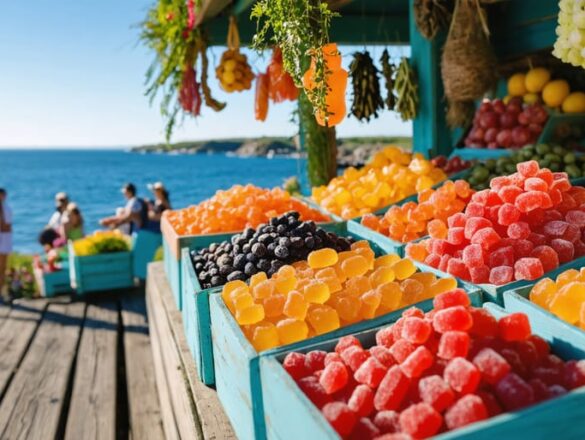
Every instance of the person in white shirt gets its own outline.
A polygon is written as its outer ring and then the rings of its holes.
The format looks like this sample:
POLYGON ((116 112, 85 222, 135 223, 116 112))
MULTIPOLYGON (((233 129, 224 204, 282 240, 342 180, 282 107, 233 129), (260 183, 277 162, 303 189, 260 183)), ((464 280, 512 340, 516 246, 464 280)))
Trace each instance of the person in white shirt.
POLYGON ((60 231, 63 224, 63 220, 69 201, 68 195, 64 192, 60 192, 55 195, 55 206, 56 210, 52 215, 47 226, 57 231, 60 231))
POLYGON ((12 212, 7 202, 7 193, 5 189, 0 188, 0 295, 2 295, 5 282, 7 263, 8 257, 12 250, 12 212))
POLYGON ((122 187, 122 192, 127 200, 125 207, 118 215, 100 220, 100 225, 111 228, 117 228, 126 224, 130 225, 130 232, 135 232, 142 228, 145 225, 148 218, 148 210, 145 202, 136 196, 136 188, 134 184, 128 183, 122 187))

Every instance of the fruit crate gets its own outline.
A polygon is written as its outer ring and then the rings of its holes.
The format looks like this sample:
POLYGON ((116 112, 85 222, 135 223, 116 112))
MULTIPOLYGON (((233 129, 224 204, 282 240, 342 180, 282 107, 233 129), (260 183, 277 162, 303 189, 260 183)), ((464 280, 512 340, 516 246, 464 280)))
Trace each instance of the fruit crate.
POLYGON ((72 242, 69 242, 69 264, 71 287, 76 290, 77 294, 85 294, 91 292, 128 288, 134 285, 133 273, 132 252, 127 252, 107 253, 103 254, 84 256, 76 256, 74 252, 72 242))
MULTIPOLYGON (((330 438, 322 436, 324 432, 318 421, 321 417, 320 413, 309 414, 291 393, 292 385, 296 386, 289 377, 291 384, 286 383, 286 378, 279 376, 275 377, 263 367, 266 358, 283 357, 289 351, 303 351, 323 344, 331 347, 335 340, 350 334, 360 334, 369 330, 373 338, 374 330, 396 321, 407 307, 371 320, 362 321, 316 337, 263 352, 259 354, 245 337, 220 295, 211 295, 210 302, 216 387, 219 398, 238 438, 245 439, 311 439, 330 438), (286 423, 286 427, 281 430, 280 423, 286 423)), ((482 294, 476 290, 468 292, 474 304, 482 305, 482 294)), ((425 311, 432 309, 432 300, 427 300, 414 305, 425 311)), ((284 375, 288 375, 279 363, 275 360, 284 375)), ((332 438, 340 438, 336 435, 332 438)))
MULTIPOLYGON (((214 363, 214 350, 210 325, 212 318, 210 311, 210 296, 221 292, 221 288, 202 289, 189 256, 191 250, 204 248, 213 243, 218 243, 224 240, 228 240, 235 234, 225 234, 221 236, 201 236, 188 248, 182 249, 182 271, 183 305, 182 316, 188 344, 196 364, 200 379, 207 385, 215 384, 214 363)), ((321 227, 328 231, 344 237, 350 236, 358 239, 367 239, 378 256, 389 252, 375 241, 363 236, 350 225, 345 223, 334 223, 322 224, 321 227)))
POLYGON ((566 337, 585 346, 585 331, 577 326, 572 325, 558 317, 549 311, 544 309, 538 305, 529 300, 529 293, 533 285, 521 287, 517 289, 509 290, 503 293, 503 299, 505 307, 512 312, 519 311, 523 311, 529 316, 531 320, 544 321, 549 322, 550 320, 557 322, 558 331, 567 335, 566 337))
MULTIPOLYGON (((504 292, 517 289, 535 284, 537 282, 543 278, 551 277, 555 277, 564 271, 575 268, 580 268, 585 266, 585 255, 572 261, 563 264, 552 271, 547 272, 540 278, 533 280, 521 280, 498 286, 491 284, 476 284, 455 277, 462 285, 469 286, 469 288, 477 288, 483 291, 487 301, 502 305, 504 304, 504 292)), ((417 265, 424 271, 432 272, 439 276, 443 277, 452 275, 427 265, 423 263, 417 262, 417 265)))
POLYGON ((41 296, 50 298, 60 294, 66 294, 73 293, 73 290, 71 286, 69 266, 68 262, 62 262, 61 269, 53 272, 44 272, 42 269, 35 267, 33 272, 34 272, 35 279, 41 296))
MULTIPOLYGON (((260 378, 264 418, 266 422, 266 439, 340 439, 337 434, 310 400, 304 394, 282 366, 282 362, 287 354, 292 351, 306 352, 312 350, 333 350, 338 338, 319 343, 307 344, 301 347, 289 347, 285 350, 267 352, 260 357, 260 378)), ((438 440, 491 440, 495 438, 553 438, 559 435, 559 427, 563 426, 562 439, 585 439, 585 426, 581 423, 582 415, 582 407, 585 403, 585 386, 565 395, 513 413, 506 413, 472 425, 432 437, 438 440)), ((537 319, 524 310, 517 310, 528 314, 533 332, 549 342, 554 352, 562 358, 585 359, 585 344, 574 339, 571 334, 561 331, 556 322, 545 319, 537 319)), ((375 332, 385 325, 381 325, 370 329, 357 331, 353 334, 365 345, 372 345, 375 340, 375 332)), ((498 319, 516 310, 504 309, 492 303, 486 303, 483 307, 487 309, 498 319)), ((392 317, 394 321, 401 315, 397 314, 392 317)))
POLYGON ((132 236, 133 271, 134 276, 142 281, 146 279, 148 264, 153 261, 156 253, 162 244, 162 234, 149 231, 141 230, 132 236))
POLYGON ((511 155, 512 151, 507 149, 496 149, 480 148, 462 147, 460 148, 455 148, 449 157, 451 158, 457 156, 464 160, 480 160, 497 159, 501 157, 505 157, 511 155))

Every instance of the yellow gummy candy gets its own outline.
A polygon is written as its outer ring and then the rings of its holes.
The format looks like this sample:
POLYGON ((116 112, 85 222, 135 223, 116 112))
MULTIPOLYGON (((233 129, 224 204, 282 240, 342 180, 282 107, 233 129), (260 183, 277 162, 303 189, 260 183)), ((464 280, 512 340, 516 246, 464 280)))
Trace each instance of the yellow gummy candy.
POLYGON ((283 309, 283 313, 289 318, 300 320, 305 320, 308 308, 308 304, 305 300, 304 296, 300 292, 296 291, 289 292, 283 309))
POLYGON ((279 275, 276 280, 276 291, 281 294, 286 294, 294 289, 297 285, 297 278, 293 276, 292 277, 284 278, 279 275))
POLYGON ((285 296, 281 294, 275 294, 271 296, 264 299, 263 302, 264 310, 266 317, 270 318, 274 318, 280 316, 283 312, 284 305, 286 300, 285 296))
POLYGON ((338 256, 337 252, 333 249, 329 248, 324 248, 310 253, 307 260, 310 267, 314 269, 320 268, 324 268, 336 264, 338 260, 338 256))
POLYGON ((551 312, 569 323, 574 324, 579 321, 581 305, 585 302, 585 284, 578 282, 572 282, 565 285, 554 295, 549 304, 551 312))
POLYGON ((244 309, 236 310, 236 321, 241 325, 248 325, 255 324, 265 319, 265 314, 263 306, 259 304, 254 304, 244 309))
POLYGON ((265 272, 260 272, 255 274, 250 278, 250 282, 249 285, 250 289, 254 289, 255 286, 259 284, 259 283, 267 280, 267 276, 265 272))
POLYGON ((384 255, 379 257, 375 259, 375 268, 378 268, 384 266, 391 266, 396 263, 402 259, 396 254, 387 254, 389 255, 384 255))
POLYGON ((308 335, 309 331, 308 327, 305 321, 298 320, 294 319, 285 319, 280 321, 276 324, 279 339, 282 344, 289 344, 294 343, 306 339, 308 335))
POLYGON ((252 292, 255 299, 262 299, 267 297, 273 295, 275 291, 275 283, 271 280, 264 280, 255 285, 252 292))
POLYGON ((386 266, 382 266, 375 270, 369 277, 371 283, 373 287, 377 287, 384 284, 394 281, 395 277, 394 272, 392 268, 386 266))
POLYGON ((409 277, 416 272, 416 268, 413 262, 409 259, 405 258, 397 262, 391 266, 394 272, 397 279, 400 280, 404 280, 409 277))
POLYGON ((569 283, 575 281, 580 277, 580 273, 576 270, 574 269, 570 269, 565 271, 558 276, 556 280, 557 288, 561 289, 560 288, 569 283))
POLYGON ((402 301, 402 297, 403 295, 402 290, 397 282, 391 282, 378 286, 377 290, 381 296, 381 305, 385 308, 392 310, 396 310, 402 301))
POLYGON ((537 282, 531 290, 529 295, 529 299, 536 304, 548 310, 548 304, 554 295, 557 291, 557 287, 554 281, 549 278, 545 278, 538 282, 537 282))
POLYGON ((319 305, 308 311, 308 320, 311 326, 317 335, 323 334, 338 329, 340 325, 339 317, 336 310, 329 306, 325 305, 319 305))
POLYGON ((380 305, 381 301, 381 293, 376 290, 370 290, 361 296, 362 305, 361 303, 360 314, 363 319, 371 319, 375 317, 376 311, 380 305))
POLYGON ((339 298, 335 307, 337 311, 339 316, 343 321, 351 323, 356 321, 358 317, 360 312, 361 302, 359 298, 352 296, 345 296, 347 297, 339 298))
POLYGON ((304 291, 304 297, 307 302, 312 303, 323 304, 329 300, 330 296, 330 292, 328 284, 322 281, 317 281, 305 286, 304 291))
POLYGON ((367 260, 361 255, 356 255, 344 260, 341 264, 341 268, 345 276, 349 278, 364 275, 369 269, 369 264, 367 260))
POLYGON ((455 289, 457 286, 457 281, 453 278, 439 278, 430 285, 427 290, 429 297, 433 297, 439 294, 455 289))
POLYGON ((241 290, 236 290, 232 296, 234 306, 236 310, 242 310, 249 307, 253 305, 254 301, 252 295, 247 292, 243 292, 242 294, 236 295, 241 290))
POLYGON ((278 333, 276 327, 273 323, 268 322, 264 322, 255 326, 251 342, 253 346, 258 352, 270 349, 278 346, 279 342, 278 333))

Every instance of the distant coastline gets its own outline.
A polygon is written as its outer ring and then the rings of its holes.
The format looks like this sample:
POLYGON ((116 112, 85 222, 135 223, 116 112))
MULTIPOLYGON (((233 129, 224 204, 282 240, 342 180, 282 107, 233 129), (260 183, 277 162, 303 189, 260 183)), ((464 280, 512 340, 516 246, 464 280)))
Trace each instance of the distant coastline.
MULTIPOLYGON (((162 154, 225 154, 229 156, 244 157, 284 157, 297 158, 301 155, 297 147, 298 143, 296 138, 272 137, 263 137, 259 138, 240 138, 217 140, 179 142, 170 144, 158 144, 139 146, 129 149, 134 153, 147 154, 151 153, 162 154)), ((373 152, 388 144, 397 144, 410 150, 412 141, 411 137, 380 137, 342 138, 338 140, 338 161, 341 166, 361 165, 370 157, 373 152)))

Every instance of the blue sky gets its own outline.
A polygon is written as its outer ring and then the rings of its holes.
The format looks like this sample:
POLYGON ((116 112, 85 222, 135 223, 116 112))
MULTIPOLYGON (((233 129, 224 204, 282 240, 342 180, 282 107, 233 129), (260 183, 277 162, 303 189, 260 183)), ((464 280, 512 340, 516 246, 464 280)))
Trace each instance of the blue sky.
MULTIPOLYGON (((152 58, 150 53, 138 43, 139 26, 152 0, 28 0, 24 1, 0 1, 0 147, 110 147, 162 142, 164 126, 157 104, 150 106, 144 94, 144 74, 152 58)), ((228 101, 228 106, 221 114, 204 107, 202 116, 198 120, 188 119, 175 133, 173 140, 179 140, 261 136, 292 136, 297 128, 289 121, 293 104, 272 105, 266 123, 255 122, 253 114, 254 90, 228 95, 218 89, 213 73, 210 68, 213 92, 217 99, 228 101)), ((371 124, 361 124, 351 117, 338 127, 338 136, 407 135, 411 133, 411 124, 403 124, 394 113, 385 112, 371 124)), ((264 70, 267 60, 252 52, 250 56, 255 71, 264 70)), ((214 47, 210 58, 214 66, 223 49, 214 47)), ((350 48, 344 47, 345 63, 349 63, 350 48)), ((406 54, 408 49, 394 48, 395 55, 406 54)), ((373 56, 379 58, 382 48, 373 49, 373 56)))

